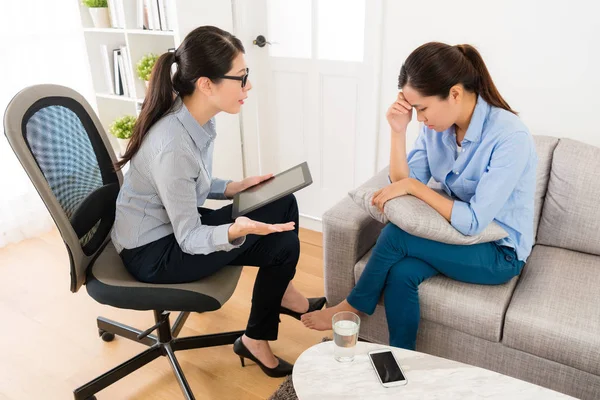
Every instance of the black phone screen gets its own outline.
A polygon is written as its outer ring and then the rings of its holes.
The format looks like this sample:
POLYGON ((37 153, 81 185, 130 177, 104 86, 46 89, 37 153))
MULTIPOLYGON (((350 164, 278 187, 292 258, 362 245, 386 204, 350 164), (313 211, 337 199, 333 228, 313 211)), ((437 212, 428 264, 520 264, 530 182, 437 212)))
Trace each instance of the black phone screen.
POLYGON ((376 370, 382 382, 383 383, 387 383, 406 380, 391 351, 386 352, 376 353, 370 355, 376 370))

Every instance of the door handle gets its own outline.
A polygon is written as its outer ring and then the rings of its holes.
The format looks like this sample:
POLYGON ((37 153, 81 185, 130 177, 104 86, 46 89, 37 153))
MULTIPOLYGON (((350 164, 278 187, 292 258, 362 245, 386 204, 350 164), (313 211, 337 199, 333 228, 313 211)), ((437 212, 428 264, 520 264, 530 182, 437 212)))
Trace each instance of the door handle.
POLYGON ((264 35, 259 35, 253 40, 253 44, 261 48, 268 44, 269 45, 273 44, 277 44, 277 42, 268 42, 264 35))

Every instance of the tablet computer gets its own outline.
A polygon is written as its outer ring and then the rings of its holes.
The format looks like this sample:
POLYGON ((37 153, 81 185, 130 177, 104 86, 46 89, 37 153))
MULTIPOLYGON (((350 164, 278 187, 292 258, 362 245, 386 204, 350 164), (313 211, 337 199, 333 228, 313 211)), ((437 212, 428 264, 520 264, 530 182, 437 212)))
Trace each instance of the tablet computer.
POLYGON ((233 219, 246 214, 272 202, 284 197, 312 184, 312 179, 307 162, 298 165, 276 175, 269 179, 247 189, 235 195, 233 200, 232 215, 233 219))

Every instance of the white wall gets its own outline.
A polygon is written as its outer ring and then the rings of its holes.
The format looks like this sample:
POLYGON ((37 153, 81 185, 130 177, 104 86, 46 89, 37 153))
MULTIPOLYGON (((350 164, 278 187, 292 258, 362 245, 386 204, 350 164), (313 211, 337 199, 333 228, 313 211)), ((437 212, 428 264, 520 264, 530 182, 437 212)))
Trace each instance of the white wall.
MULTIPOLYGON (((385 111, 397 95, 397 78, 402 63, 412 50, 425 42, 440 41, 451 44, 470 43, 480 51, 501 94, 520 115, 532 133, 571 138, 600 147, 600 127, 597 123, 600 107, 600 23, 595 2, 579 0, 565 1, 545 1, 511 0, 488 2, 469 0, 431 0, 426 2, 386 0, 384 12, 384 32, 381 101, 378 166, 383 167, 389 163, 389 127, 385 120, 385 111)), ((417 123, 413 121, 409 127, 408 148, 412 148, 418 129, 417 123)))

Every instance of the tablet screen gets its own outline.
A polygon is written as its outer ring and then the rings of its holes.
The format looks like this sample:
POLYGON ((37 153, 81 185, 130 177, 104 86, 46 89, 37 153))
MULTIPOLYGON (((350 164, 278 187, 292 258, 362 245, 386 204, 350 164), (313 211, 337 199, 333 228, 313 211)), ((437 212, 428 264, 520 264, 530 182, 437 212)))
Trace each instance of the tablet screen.
POLYGON ((277 196, 282 193, 299 186, 304 183, 304 175, 301 167, 299 166, 260 184, 250 188, 240 194, 239 199, 239 211, 241 212, 253 206, 264 202, 277 196))
POLYGON ((307 163, 305 162, 276 175, 272 178, 246 190, 234 196, 234 201, 232 211, 232 218, 234 219, 241 215, 246 214, 312 184, 312 178, 307 163))

